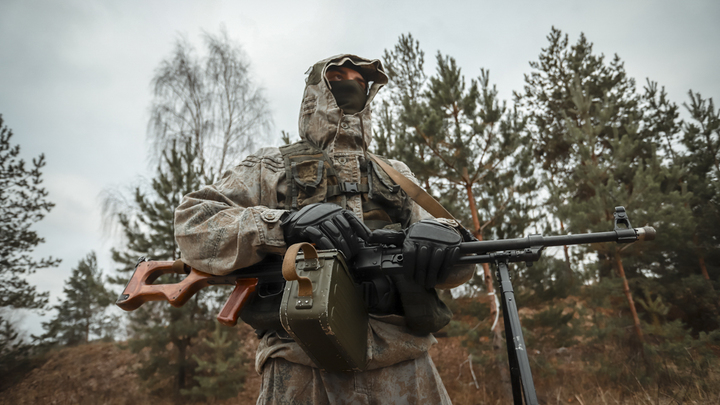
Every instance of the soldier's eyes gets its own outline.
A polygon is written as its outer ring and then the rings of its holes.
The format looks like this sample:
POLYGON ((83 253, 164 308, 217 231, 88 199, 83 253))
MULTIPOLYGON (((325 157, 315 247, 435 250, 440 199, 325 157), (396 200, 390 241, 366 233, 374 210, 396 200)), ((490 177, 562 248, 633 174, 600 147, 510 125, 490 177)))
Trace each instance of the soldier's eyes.
POLYGON ((362 77, 357 77, 352 79, 347 75, 342 72, 338 72, 337 71, 333 72, 328 72, 326 75, 328 81, 334 81, 353 80, 357 81, 363 88, 364 89, 366 89, 367 85, 365 81, 362 77))

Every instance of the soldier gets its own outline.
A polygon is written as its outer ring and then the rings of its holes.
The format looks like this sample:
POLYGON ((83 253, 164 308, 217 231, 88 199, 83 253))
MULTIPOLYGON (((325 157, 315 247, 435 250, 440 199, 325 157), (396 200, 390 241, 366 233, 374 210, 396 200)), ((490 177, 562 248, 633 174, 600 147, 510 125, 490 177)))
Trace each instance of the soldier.
MULTIPOLYGON (((175 215, 175 236, 186 263, 208 273, 220 275, 257 263, 270 255, 282 255, 290 244, 300 241, 314 242, 320 249, 338 248, 350 261, 365 240, 403 230, 406 236, 403 245, 404 265, 409 276, 381 276, 363 285, 370 314, 368 338, 368 361, 366 372, 332 373, 320 370, 282 328, 277 314, 283 286, 264 285, 242 312, 241 318, 255 328, 260 339, 255 366, 263 378, 258 404, 317 404, 340 403, 355 404, 404 403, 449 404, 450 400, 427 350, 435 341, 432 335, 450 321, 452 314, 438 297, 436 288, 450 288, 461 284, 473 276, 474 266, 448 266, 458 253, 458 246, 462 239, 454 221, 435 220, 408 196, 368 154, 372 128, 370 103, 388 79, 379 60, 370 60, 351 55, 340 55, 318 62, 309 70, 299 118, 300 142, 278 148, 263 148, 226 173, 217 183, 185 196, 175 215)), ((405 176, 417 182, 405 163, 380 158, 405 176)))

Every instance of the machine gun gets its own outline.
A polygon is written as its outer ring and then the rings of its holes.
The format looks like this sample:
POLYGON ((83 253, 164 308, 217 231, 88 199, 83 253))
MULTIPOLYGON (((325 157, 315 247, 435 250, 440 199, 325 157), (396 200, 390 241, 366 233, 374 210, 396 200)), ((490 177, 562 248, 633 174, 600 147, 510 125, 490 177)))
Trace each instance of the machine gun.
MULTIPOLYGON (((461 243, 461 251, 464 255, 459 258, 458 264, 477 263, 493 263, 496 267, 496 275, 500 289, 514 400, 515 405, 521 405, 523 395, 527 404, 538 404, 509 272, 508 263, 525 262, 529 265, 538 260, 546 247, 604 242, 629 243, 641 240, 654 240, 656 231, 653 227, 632 228, 624 207, 616 207, 614 215, 614 227, 612 231, 573 235, 553 236, 531 235, 525 238, 468 242, 461 243)), ((283 282, 282 270, 283 262, 278 259, 266 261, 233 272, 223 276, 217 276, 204 273, 188 266, 181 261, 148 261, 142 258, 136 266, 135 271, 116 303, 122 309, 132 311, 148 301, 166 301, 179 308, 199 290, 210 285, 235 285, 234 289, 217 318, 220 323, 229 326, 234 326, 243 307, 260 282, 283 282), (183 280, 175 284, 152 284, 158 277, 167 273, 188 274, 183 280)), ((361 279, 383 274, 403 274, 402 248, 384 245, 370 245, 363 248, 353 262, 349 263, 353 275, 361 279)))

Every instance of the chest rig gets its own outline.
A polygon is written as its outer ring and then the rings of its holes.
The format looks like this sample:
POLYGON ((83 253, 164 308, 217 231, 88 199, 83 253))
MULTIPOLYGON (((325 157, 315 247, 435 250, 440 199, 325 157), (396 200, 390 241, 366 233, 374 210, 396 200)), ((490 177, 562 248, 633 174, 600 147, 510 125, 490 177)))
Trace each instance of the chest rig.
MULTIPOLYGON (((288 181, 288 191, 284 207, 295 210, 314 203, 327 202, 336 204, 347 210, 348 206, 348 197, 359 194, 361 198, 363 221, 372 230, 386 228, 399 230, 407 227, 410 220, 412 201, 407 195, 388 175, 380 166, 368 158, 360 158, 360 169, 361 179, 359 183, 343 181, 338 175, 332 161, 325 152, 305 140, 293 144, 280 147, 288 181)), ((381 158, 387 163, 387 159, 381 158)))
MULTIPOLYGON (((400 186, 396 184, 380 166, 367 157, 360 159, 360 182, 346 182, 341 179, 328 155, 321 149, 304 140, 293 144, 280 147, 288 182, 288 190, 283 204, 286 209, 296 210, 313 203, 334 203, 348 210, 348 198, 359 194, 361 199, 363 221, 371 230, 382 229, 400 230, 409 227, 413 201, 400 186)), ((434 288, 427 290, 399 275, 378 277, 360 282, 360 293, 370 313, 381 315, 394 314, 403 314, 408 328, 415 333, 428 333, 437 331, 450 321, 452 313, 439 298, 434 288)), ((259 285, 256 293, 245 307, 240 317, 261 335, 268 331, 276 331, 278 335, 288 337, 280 322, 278 314, 283 295, 284 284, 259 285)), ((377 157, 389 165, 386 158, 377 157)))

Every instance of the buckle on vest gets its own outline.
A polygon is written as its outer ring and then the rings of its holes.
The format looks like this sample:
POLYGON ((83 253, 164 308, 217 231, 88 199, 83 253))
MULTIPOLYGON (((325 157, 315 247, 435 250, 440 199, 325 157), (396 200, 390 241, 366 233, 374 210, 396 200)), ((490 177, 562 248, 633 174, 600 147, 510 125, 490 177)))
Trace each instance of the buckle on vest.
POLYGON ((347 182, 343 182, 342 185, 342 191, 346 193, 359 193, 360 191, 358 185, 358 183, 347 182))

